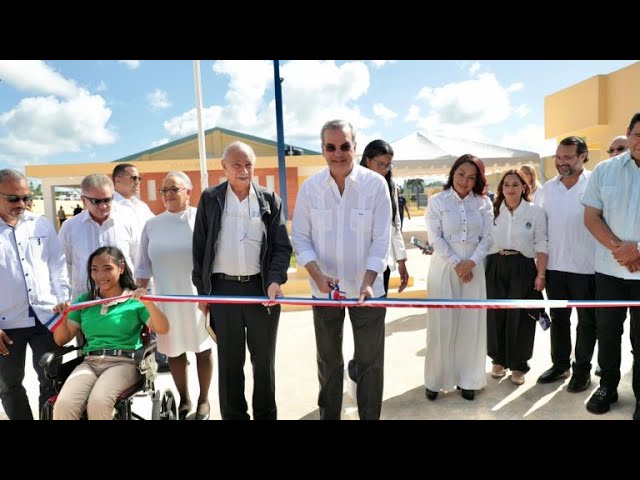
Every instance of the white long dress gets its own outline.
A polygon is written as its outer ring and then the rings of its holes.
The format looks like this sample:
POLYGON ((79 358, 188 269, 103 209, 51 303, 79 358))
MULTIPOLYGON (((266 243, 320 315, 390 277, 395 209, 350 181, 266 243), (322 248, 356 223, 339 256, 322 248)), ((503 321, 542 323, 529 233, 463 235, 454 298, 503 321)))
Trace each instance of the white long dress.
MULTIPOLYGON (((140 253, 135 274, 136 278, 154 278, 156 294, 172 294, 197 295, 197 291, 191 280, 193 266, 192 253, 192 239, 196 212, 196 208, 188 207, 185 211, 173 213, 167 211, 147 221, 141 234, 140 253)), ((158 306, 168 318, 170 329, 167 334, 158 334, 158 351, 174 358, 186 352, 199 352, 212 348, 213 343, 206 329, 206 319, 197 307, 197 303, 180 303, 158 302, 158 306)))
MULTIPOLYGON (((430 198, 427 214, 427 228, 430 241, 434 248, 427 279, 429 298, 450 299, 486 299, 486 289, 484 265, 486 256, 493 243, 492 233, 493 217, 492 205, 488 197, 477 196, 471 193, 461 200, 454 189, 450 188, 430 198), (473 279, 468 283, 463 283, 454 270, 455 263, 469 258, 477 265, 472 269, 473 279)), ((476 390, 483 388, 486 384, 485 368, 487 351, 486 309, 430 309, 427 318, 427 335, 424 378, 426 388, 433 391, 451 391, 457 386, 463 389, 476 390)))

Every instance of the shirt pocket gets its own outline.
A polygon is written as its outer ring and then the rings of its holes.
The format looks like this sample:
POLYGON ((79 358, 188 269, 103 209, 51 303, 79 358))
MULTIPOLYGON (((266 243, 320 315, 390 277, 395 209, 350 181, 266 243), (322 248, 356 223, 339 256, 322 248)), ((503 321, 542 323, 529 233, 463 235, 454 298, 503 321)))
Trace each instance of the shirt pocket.
POLYGON ((351 209, 350 224, 351 229, 355 232, 361 232, 370 233, 372 229, 373 216, 371 210, 357 209, 351 209))
POLYGON ((249 217, 248 223, 247 238, 252 241, 262 243, 262 221, 261 217, 249 217))
POLYGON ((47 238, 43 236, 34 236, 29 238, 29 242, 28 247, 30 250, 31 258, 44 260, 44 253, 46 250, 46 246, 47 238))
POLYGON ((332 223, 333 217, 332 210, 326 209, 312 209, 311 214, 311 222, 312 230, 319 232, 326 232, 332 230, 332 223))

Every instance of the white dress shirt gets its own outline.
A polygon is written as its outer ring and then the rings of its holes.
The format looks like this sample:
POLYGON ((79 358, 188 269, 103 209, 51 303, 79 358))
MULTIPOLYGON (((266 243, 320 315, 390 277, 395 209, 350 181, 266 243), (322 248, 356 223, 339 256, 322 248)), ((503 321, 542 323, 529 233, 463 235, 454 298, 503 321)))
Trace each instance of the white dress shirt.
POLYGON ((493 254, 505 249, 520 251, 525 257, 534 258, 536 253, 548 253, 547 222, 544 210, 540 207, 523 200, 514 211, 510 212, 505 202, 502 202, 499 216, 495 218, 493 231, 494 243, 489 253, 493 254))
POLYGON ((216 244, 214 261, 212 269, 212 273, 224 273, 230 275, 254 275, 260 273, 260 253, 263 237, 263 225, 260 213, 260 208, 254 188, 250 187, 249 196, 241 202, 229 185, 226 192, 225 206, 221 216, 221 227, 216 244))
POLYGON ((7 329, 33 327, 36 319, 29 317, 28 310, 30 304, 42 324, 48 321, 53 314, 53 306, 70 299, 70 289, 63 250, 52 224, 45 217, 25 211, 14 228, 0 218, 0 283, 0 329, 7 329))
POLYGON ((470 193, 462 200, 453 187, 431 197, 427 211, 427 227, 429 239, 434 249, 434 254, 446 259, 450 265, 454 266, 462 260, 471 260, 477 265, 485 259, 493 243, 493 211, 491 202, 489 198, 470 193), (454 244, 469 244, 477 246, 469 258, 460 258, 452 246, 454 244))
POLYGON ((118 210, 114 204, 113 209, 108 219, 100 225, 92 219, 90 213, 86 210, 63 223, 58 234, 65 253, 72 289, 72 296, 74 300, 81 294, 87 291, 87 262, 90 255, 97 249, 104 246, 116 246, 123 252, 127 263, 133 272, 138 253, 138 247, 139 237, 129 215, 118 215, 118 210))
POLYGON ((397 199, 397 189, 394 185, 394 200, 396 207, 395 227, 392 223, 391 230, 391 237, 390 250, 387 256, 387 265, 391 271, 396 271, 396 262, 402 260, 406 261, 407 257, 404 241, 400 228, 401 222, 400 223, 399 207, 397 199))
POLYGON ((548 262, 547 269, 552 270, 580 274, 595 274, 595 260, 596 240, 584 225, 584 207, 581 202, 591 172, 584 169, 577 183, 569 189, 561 182, 559 175, 548 181, 536 192, 535 204, 541 206, 545 212, 548 224, 548 262))
POLYGON ((132 214, 136 218, 140 233, 147 220, 155 216, 146 203, 134 196, 129 199, 127 199, 117 192, 115 190, 113 195, 114 199, 123 210, 132 214))
MULTIPOLYGON (((391 225, 391 204, 388 186, 384 177, 355 163, 352 170, 345 180, 345 186, 342 196, 328 168, 308 178, 303 184, 298 194, 292 226, 291 240, 297 256, 297 262, 301 267, 314 260, 324 274, 339 279, 340 288, 345 291, 348 298, 358 297, 366 270, 371 270, 379 273, 373 285, 374 298, 385 294, 381 272, 386 269, 386 257, 390 247, 391 225)), ((312 295, 316 297, 327 297, 317 289, 314 280, 310 279, 312 295)))

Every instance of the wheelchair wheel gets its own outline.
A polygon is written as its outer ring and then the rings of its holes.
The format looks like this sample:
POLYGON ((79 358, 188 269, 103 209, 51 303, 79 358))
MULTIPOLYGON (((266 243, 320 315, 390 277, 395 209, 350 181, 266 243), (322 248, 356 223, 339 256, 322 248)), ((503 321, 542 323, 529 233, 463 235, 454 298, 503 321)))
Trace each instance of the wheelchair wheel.
POLYGON ((43 406, 40 413, 40 420, 44 420, 46 421, 53 420, 53 412, 54 404, 51 400, 47 400, 43 406))
POLYGON ((177 406, 175 398, 171 390, 168 389, 163 392, 161 399, 157 390, 154 394, 152 413, 152 420, 178 420, 177 410, 177 406))

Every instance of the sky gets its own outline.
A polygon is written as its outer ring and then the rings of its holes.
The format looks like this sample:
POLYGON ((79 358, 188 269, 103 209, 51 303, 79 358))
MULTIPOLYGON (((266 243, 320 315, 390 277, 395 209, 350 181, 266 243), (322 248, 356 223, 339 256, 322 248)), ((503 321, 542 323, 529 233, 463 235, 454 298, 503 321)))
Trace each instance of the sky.
MULTIPOLYGON (((319 130, 328 119, 343 118, 355 125, 359 154, 369 141, 379 138, 392 142, 418 131, 471 139, 546 155, 555 153, 555 142, 544 138, 544 97, 598 74, 607 74, 631 64, 636 60, 567 61, 563 60, 445 60, 280 61, 284 115, 285 143, 320 151, 319 130)), ((113 161, 197 132, 193 62, 189 60, 0 60, 0 168, 24 168, 25 164, 57 164, 113 161)), ((276 128, 273 62, 264 60, 201 60, 201 73, 204 129, 221 127, 276 141, 276 128)))

